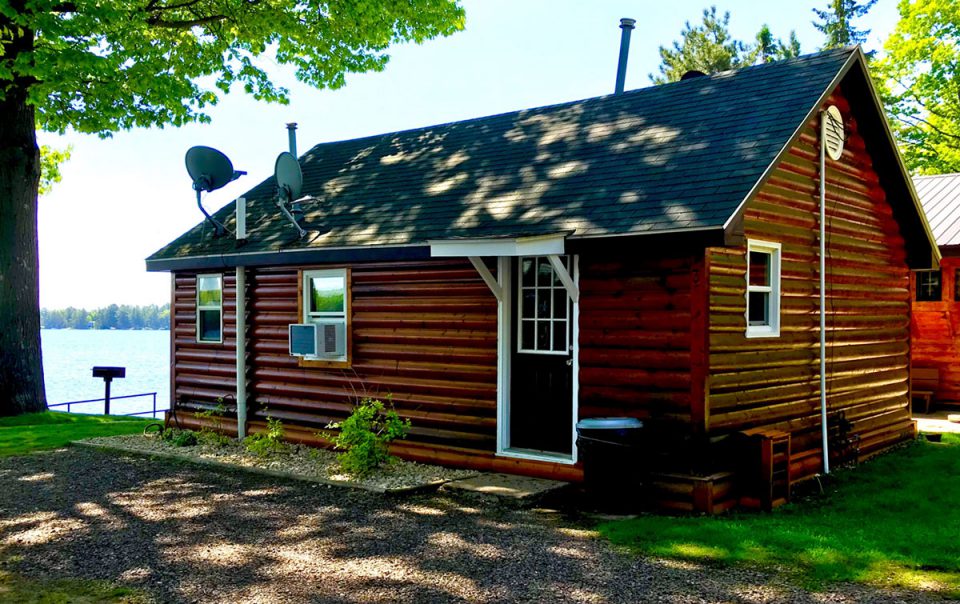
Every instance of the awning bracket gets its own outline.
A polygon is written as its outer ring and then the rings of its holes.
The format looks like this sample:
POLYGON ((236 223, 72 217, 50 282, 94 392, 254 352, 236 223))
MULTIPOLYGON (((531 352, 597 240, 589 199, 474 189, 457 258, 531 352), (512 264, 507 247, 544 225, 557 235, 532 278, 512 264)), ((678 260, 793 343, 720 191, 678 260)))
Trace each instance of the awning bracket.
POLYGON ((558 255, 547 255, 547 257, 559 279, 560 279, 566 290, 570 299, 575 303, 579 301, 579 289, 574 282, 565 265, 558 255))
POLYGON ((481 257, 475 256, 469 256, 468 258, 496 298, 499 302, 504 302, 504 293, 503 289, 483 261, 481 257))

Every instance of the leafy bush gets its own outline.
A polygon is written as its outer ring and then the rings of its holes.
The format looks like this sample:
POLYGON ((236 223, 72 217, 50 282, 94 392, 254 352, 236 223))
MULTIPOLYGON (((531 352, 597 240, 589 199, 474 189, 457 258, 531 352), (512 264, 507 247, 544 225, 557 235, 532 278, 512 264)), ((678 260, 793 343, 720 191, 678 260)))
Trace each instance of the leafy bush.
POLYGON ((388 443, 398 438, 405 438, 411 425, 409 419, 402 420, 392 405, 388 408, 380 401, 368 397, 361 400, 354 408, 350 416, 343 421, 329 424, 327 428, 341 430, 337 435, 325 433, 320 434, 333 442, 335 449, 345 451, 337 456, 341 467, 348 474, 359 476, 367 474, 392 458, 388 453, 388 443))
POLYGON ((263 432, 252 434, 244 439, 243 443, 247 450, 259 457, 267 457, 284 452, 288 450, 288 445, 283 441, 284 433, 284 429, 281 420, 267 416, 267 430, 263 432))

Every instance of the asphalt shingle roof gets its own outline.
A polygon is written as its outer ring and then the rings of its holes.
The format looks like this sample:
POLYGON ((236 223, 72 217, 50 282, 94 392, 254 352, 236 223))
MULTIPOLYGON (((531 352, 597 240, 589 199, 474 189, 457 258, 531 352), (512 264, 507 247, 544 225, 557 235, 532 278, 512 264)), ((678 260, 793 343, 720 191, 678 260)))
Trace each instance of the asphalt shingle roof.
POLYGON ((914 177, 913 181, 918 196, 938 246, 960 245, 960 174, 947 174, 943 175, 914 177))
MULTIPOLYGON (((275 207, 276 182, 272 177, 246 192, 249 236, 245 253, 347 246, 382 246, 420 244, 436 239, 567 233, 572 238, 719 228, 731 217, 855 50, 843 49, 613 95, 400 132, 317 145, 299 159, 303 170, 307 237, 298 242, 295 231, 275 207)), ((151 256, 148 261, 235 252, 235 242, 229 237, 214 240, 211 228, 201 223, 151 256)), ((231 228, 235 206, 232 202, 215 214, 231 228)))

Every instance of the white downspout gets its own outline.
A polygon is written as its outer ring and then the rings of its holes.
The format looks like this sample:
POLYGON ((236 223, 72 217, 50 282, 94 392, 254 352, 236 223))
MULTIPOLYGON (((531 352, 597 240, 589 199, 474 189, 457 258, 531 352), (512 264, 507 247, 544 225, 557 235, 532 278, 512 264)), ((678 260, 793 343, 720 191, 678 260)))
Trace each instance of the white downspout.
POLYGON ((236 270, 236 388, 237 422, 238 439, 242 440, 246 435, 247 411, 246 372, 246 293, 246 281, 245 268, 237 265, 236 270))
POLYGON ((826 380, 826 297, 825 293, 826 283, 826 257, 825 203, 826 181, 826 112, 822 111, 820 115, 820 237, 820 266, 819 270, 820 284, 820 384, 823 466, 824 474, 830 474, 828 442, 828 430, 826 380))

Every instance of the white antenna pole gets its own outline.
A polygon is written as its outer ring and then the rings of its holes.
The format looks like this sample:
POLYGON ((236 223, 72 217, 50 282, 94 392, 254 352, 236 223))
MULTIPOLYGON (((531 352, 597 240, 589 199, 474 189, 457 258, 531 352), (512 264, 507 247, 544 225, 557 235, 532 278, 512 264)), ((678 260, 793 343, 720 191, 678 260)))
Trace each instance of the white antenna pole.
POLYGON ((243 440, 246 435, 247 413, 246 366, 246 280, 245 267, 237 265, 236 270, 236 378, 237 430, 239 440, 243 440))
POLYGON ((822 425, 823 473, 830 474, 828 439, 827 398, 826 389, 826 297, 825 293, 826 281, 826 235, 825 222, 826 218, 825 207, 826 177, 826 148, 827 114, 825 110, 820 113, 820 229, 819 237, 820 241, 820 374, 821 421, 822 425))

